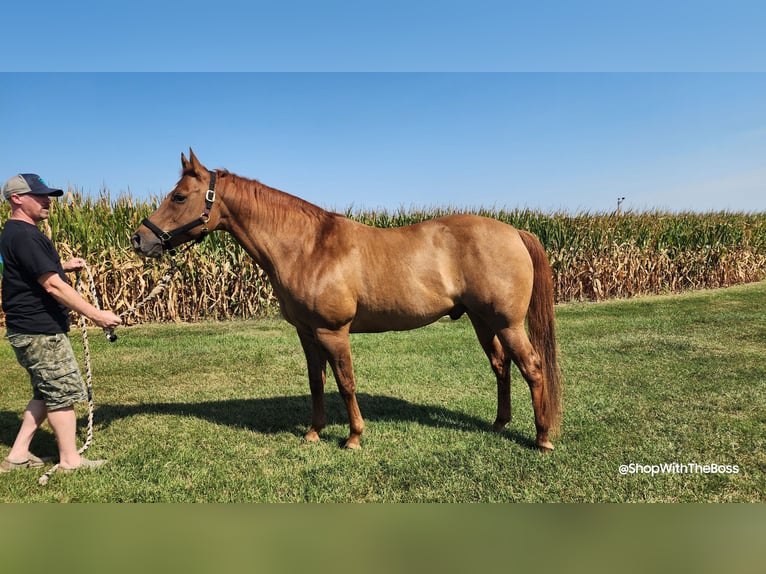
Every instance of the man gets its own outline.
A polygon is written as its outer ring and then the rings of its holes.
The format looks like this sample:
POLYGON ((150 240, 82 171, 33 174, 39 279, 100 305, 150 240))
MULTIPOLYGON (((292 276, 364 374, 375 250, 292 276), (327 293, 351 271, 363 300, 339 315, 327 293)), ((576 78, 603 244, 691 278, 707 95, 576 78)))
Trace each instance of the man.
POLYGON ((7 336, 20 364, 29 372, 34 394, 24 412, 21 427, 9 454, 0 464, 0 472, 42 466, 44 461, 30 453, 30 444, 35 433, 46 418, 57 439, 60 469, 67 471, 100 466, 104 460, 89 460, 79 455, 76 443, 76 415, 73 403, 87 400, 87 391, 67 335, 69 328, 69 309, 83 314, 101 328, 114 329, 122 320, 111 311, 98 309, 83 299, 69 283, 64 273, 81 270, 85 264, 84 259, 74 258, 63 264, 52 242, 38 229, 37 224, 48 217, 51 198, 63 195, 63 190, 50 188, 37 174, 19 174, 8 180, 2 189, 2 197, 10 203, 11 217, 4 225, 0 239, 0 253, 3 262, 2 305, 6 318, 7 336))

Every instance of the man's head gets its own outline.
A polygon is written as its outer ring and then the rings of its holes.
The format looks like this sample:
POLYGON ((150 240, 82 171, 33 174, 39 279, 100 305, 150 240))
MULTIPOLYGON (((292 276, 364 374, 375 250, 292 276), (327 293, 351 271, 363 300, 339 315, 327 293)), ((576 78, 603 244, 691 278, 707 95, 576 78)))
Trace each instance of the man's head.
POLYGON ((59 197, 63 195, 63 191, 59 189, 50 188, 44 180, 37 174, 18 174, 7 181, 2 189, 2 197, 6 200, 10 200, 11 196, 25 194, 59 197))
POLYGON ((45 219, 49 216, 49 209, 52 197, 58 197, 63 195, 63 190, 51 188, 37 174, 19 174, 6 182, 2 189, 2 197, 11 204, 11 219, 20 219, 32 223, 36 223, 45 219))

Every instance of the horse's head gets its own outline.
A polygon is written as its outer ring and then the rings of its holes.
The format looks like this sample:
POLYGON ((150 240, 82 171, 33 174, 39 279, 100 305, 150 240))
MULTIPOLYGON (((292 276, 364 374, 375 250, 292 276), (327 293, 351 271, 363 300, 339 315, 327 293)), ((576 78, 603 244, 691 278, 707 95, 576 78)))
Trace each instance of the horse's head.
POLYGON ((208 232, 216 228, 218 220, 217 215, 211 212, 215 198, 215 173, 206 169, 199 161, 190 148, 190 160, 181 154, 182 170, 181 179, 153 213, 145 219, 132 237, 132 244, 135 251, 144 256, 159 257, 166 251, 192 240, 202 240, 208 232))

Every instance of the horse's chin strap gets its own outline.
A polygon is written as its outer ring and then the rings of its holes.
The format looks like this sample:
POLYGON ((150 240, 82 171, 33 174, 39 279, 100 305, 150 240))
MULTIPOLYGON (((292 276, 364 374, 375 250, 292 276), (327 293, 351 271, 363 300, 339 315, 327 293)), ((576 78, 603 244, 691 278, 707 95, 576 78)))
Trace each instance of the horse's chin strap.
POLYGON ((196 241, 201 242, 209 233, 207 226, 211 209, 215 200, 215 191, 216 175, 214 171, 209 171, 210 179, 209 188, 206 194, 205 201, 205 209, 199 218, 191 222, 169 231, 163 230, 146 218, 141 223, 152 231, 160 241, 164 249, 171 250, 170 242, 172 238, 187 232, 201 225, 203 227, 200 235, 196 241))

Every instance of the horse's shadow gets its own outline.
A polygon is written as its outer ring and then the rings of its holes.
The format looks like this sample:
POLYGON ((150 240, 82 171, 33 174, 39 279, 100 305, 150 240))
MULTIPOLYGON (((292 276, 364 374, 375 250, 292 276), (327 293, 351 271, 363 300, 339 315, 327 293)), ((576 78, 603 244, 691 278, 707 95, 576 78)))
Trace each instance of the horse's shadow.
MULTIPOLYGON (((94 424, 101 429, 108 428, 113 422, 141 415, 170 415, 194 417, 214 423, 264 434, 274 434, 288 432, 300 436, 307 431, 311 413, 311 395, 180 403, 172 402, 144 403, 132 405, 106 404, 98 405, 94 411, 94 424)), ((413 422, 424 426, 472 432, 491 432, 491 421, 440 406, 419 404, 393 397, 358 393, 357 397, 363 410, 363 416, 368 423, 392 421, 401 422, 413 422)), ((0 441, 8 445, 12 444, 19 425, 18 413, 0 411, 0 441)), ((328 425, 348 423, 346 411, 339 397, 328 392, 326 407, 328 425)), ((534 448, 534 441, 516 431, 506 428, 500 434, 526 448, 534 448)), ((50 435, 42 439, 55 450, 55 440, 50 433, 44 433, 50 435)), ((374 432, 374 427, 368 426, 366 432, 374 432)), ((81 427, 87 422, 84 418, 79 423, 81 427)))

